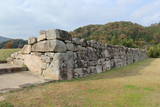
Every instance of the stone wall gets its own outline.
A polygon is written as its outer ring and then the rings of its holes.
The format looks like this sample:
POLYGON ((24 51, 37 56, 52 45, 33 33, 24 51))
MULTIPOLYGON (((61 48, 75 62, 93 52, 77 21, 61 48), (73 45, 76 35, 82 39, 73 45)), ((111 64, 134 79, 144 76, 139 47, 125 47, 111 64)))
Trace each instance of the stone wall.
POLYGON ((145 50, 137 49, 133 48, 129 48, 121 46, 116 46, 104 44, 102 44, 93 40, 89 41, 85 41, 84 39, 75 38, 71 38, 71 35, 65 31, 56 29, 57 30, 52 30, 44 31, 40 32, 40 36, 37 38, 33 37, 29 38, 28 43, 28 45, 25 45, 21 51, 13 54, 11 56, 8 60, 9 63, 21 65, 26 65, 29 69, 32 72, 42 76, 47 79, 62 80, 70 79, 75 78, 84 77, 88 75, 93 74, 104 72, 113 68, 125 66, 144 59, 148 57, 145 50))

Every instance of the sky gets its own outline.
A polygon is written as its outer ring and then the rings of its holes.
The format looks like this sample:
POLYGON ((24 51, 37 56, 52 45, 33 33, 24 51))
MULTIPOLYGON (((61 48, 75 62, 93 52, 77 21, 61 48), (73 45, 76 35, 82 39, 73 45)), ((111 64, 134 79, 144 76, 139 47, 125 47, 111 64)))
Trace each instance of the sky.
POLYGON ((79 27, 91 24, 105 24, 109 22, 120 21, 131 21, 142 25, 147 26, 151 24, 160 22, 160 0, 1 0, 0 3, 0 36, 3 36, 13 38, 21 38, 26 39, 29 37, 34 36, 38 37, 40 29, 41 30, 54 29, 61 29, 69 31, 71 31, 79 27))

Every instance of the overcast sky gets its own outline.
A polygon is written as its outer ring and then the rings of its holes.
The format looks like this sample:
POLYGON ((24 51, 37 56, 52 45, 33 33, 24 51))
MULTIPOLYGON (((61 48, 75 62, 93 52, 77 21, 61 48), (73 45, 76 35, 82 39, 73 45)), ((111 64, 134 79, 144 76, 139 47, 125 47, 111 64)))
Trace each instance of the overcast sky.
POLYGON ((1 0, 0 3, 0 35, 5 35, 6 37, 17 38, 24 38, 26 39, 31 36, 38 36, 38 34, 40 30, 51 29, 55 28, 62 29, 70 31, 79 27, 82 26, 90 24, 104 24, 109 22, 118 21, 130 21, 138 23, 146 26, 160 21, 160 0, 1 0))

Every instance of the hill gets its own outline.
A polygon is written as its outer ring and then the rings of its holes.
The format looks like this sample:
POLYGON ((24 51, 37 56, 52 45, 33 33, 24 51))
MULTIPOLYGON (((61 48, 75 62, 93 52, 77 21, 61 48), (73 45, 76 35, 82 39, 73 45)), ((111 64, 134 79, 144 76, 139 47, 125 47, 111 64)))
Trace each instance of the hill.
POLYGON ((4 48, 2 49, 11 48, 22 48, 26 43, 27 45, 27 41, 22 39, 13 39, 0 43, 0 49, 1 49, 4 48))
POLYGON ((0 36, 0 43, 10 40, 12 38, 8 38, 6 37, 0 36))
POLYGON ((160 23, 156 24, 153 24, 145 29, 149 31, 147 32, 151 33, 149 34, 152 35, 155 43, 160 43, 160 23))
MULTIPOLYGON (((144 48, 157 43, 157 38, 159 37, 160 31, 160 25, 145 27, 141 25, 135 23, 123 21, 119 21, 121 22, 114 22, 102 25, 90 25, 82 27, 79 28, 71 32, 70 32, 74 38, 75 37, 83 38, 88 40, 92 39, 97 40, 104 43, 116 45, 122 45, 128 47, 135 47, 144 48), (155 37, 153 36, 157 34, 158 36, 155 37)), ((159 41, 160 39, 160 38, 158 39, 159 41)))

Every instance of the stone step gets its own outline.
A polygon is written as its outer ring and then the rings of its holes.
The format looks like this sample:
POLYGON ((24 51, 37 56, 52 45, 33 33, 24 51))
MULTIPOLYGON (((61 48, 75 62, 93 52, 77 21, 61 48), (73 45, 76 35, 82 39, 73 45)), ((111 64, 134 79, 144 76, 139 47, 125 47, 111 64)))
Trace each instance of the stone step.
POLYGON ((0 74, 12 73, 16 72, 27 71, 28 70, 27 67, 20 66, 11 64, 3 63, 5 64, 0 64, 0 74))
POLYGON ((23 72, 19 72, 11 73, 0 75, 0 93, 4 93, 10 91, 12 91, 20 89, 31 86, 34 86, 48 82, 51 82, 49 81, 44 79, 43 77, 39 76, 36 75, 29 71, 25 71, 23 72))

